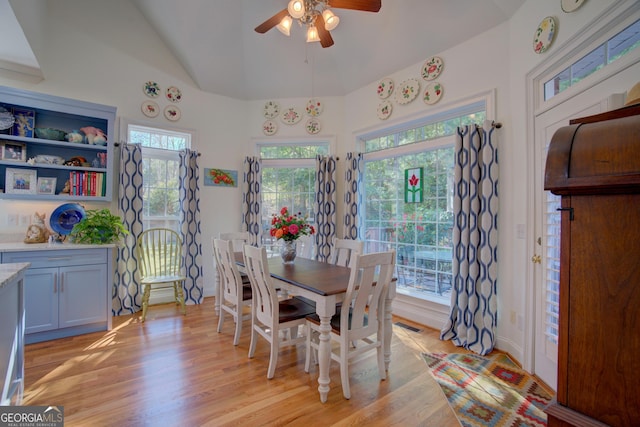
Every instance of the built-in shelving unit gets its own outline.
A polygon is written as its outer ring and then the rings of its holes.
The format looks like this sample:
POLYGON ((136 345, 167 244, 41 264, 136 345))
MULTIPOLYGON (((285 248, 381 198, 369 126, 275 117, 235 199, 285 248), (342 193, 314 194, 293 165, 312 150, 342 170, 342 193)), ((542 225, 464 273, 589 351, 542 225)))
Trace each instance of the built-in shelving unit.
POLYGON ((4 189, 0 195, 0 199, 49 200, 72 200, 111 201, 113 185, 114 145, 116 108, 87 102, 0 86, 0 112, 9 112, 29 117, 33 116, 33 122, 23 136, 14 127, 0 131, 0 188, 4 189), (79 129, 89 127, 99 129, 107 136, 106 145, 90 144, 85 137, 82 142, 70 142, 66 140, 45 139, 36 137, 35 128, 44 128, 60 130, 62 135, 74 132, 76 136, 83 136, 79 129), (62 193, 68 179, 70 188, 69 193, 62 193), (71 161, 75 157, 75 164, 58 164, 71 161), (46 180, 40 180, 40 187, 37 178, 50 178, 46 180), (55 178, 55 186, 47 185, 53 183, 55 178), (11 156, 16 151, 20 154, 11 156), (49 163, 53 158, 56 163, 49 163), (29 181, 23 184, 23 180, 29 181))

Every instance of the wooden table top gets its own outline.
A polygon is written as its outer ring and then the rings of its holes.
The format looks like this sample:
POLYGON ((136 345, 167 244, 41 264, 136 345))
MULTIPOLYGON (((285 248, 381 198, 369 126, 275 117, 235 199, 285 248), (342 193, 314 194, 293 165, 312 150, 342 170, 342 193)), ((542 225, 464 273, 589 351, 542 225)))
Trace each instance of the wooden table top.
MULTIPOLYGON (((320 295, 326 296, 340 294, 346 292, 350 276, 350 268, 344 267, 305 258, 296 258, 294 264, 284 264, 280 257, 268 258, 268 263, 271 276, 278 279, 320 295)), ((239 265, 244 266, 244 261, 240 252, 235 252, 235 260, 239 265)))

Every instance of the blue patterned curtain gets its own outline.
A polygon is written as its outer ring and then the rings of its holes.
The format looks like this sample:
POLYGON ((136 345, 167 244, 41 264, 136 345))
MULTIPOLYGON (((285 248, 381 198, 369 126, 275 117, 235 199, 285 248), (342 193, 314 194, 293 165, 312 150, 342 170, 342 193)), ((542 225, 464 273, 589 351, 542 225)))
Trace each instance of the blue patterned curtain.
POLYGON ((179 184, 180 224, 183 243, 183 252, 185 256, 185 266, 187 279, 185 283, 185 303, 193 303, 198 304, 202 302, 203 294, 202 256, 200 212, 199 202, 200 198, 198 180, 199 175, 198 156, 197 152, 187 149, 180 152, 179 157, 179 184))
POLYGON ((316 158, 315 203, 315 210, 317 229, 316 239, 317 257, 318 261, 324 262, 328 262, 330 254, 331 245, 336 233, 336 185, 335 176, 337 163, 337 159, 332 156, 322 156, 318 155, 316 158))
POLYGON ((143 229, 142 215, 143 209, 142 189, 143 184, 142 165, 142 155, 140 146, 136 144, 129 144, 123 143, 120 148, 120 169, 118 213, 129 233, 124 240, 124 244, 117 247, 116 268, 112 293, 112 312, 114 316, 129 314, 139 311, 141 307, 141 295, 138 284, 140 279, 135 250, 136 242, 143 229))
POLYGON ((481 355, 491 352, 495 343, 495 329, 497 322, 497 260, 498 168, 498 155, 493 126, 491 121, 485 121, 483 128, 474 125, 459 128, 455 150, 454 226, 453 239, 454 254, 453 259, 453 281, 450 316, 440 335, 441 339, 452 340, 455 345, 464 347, 481 355))
POLYGON ((262 229, 261 206, 261 197, 260 193, 261 187, 261 160, 257 157, 251 157, 249 156, 245 158, 243 166, 243 189, 242 212, 242 218, 243 230, 250 232, 250 245, 259 246, 262 229))
POLYGON ((361 172, 362 153, 351 153, 347 153, 345 169, 345 192, 344 199, 345 205, 343 238, 357 240, 359 239, 360 221, 359 209, 361 200, 362 170, 361 172))

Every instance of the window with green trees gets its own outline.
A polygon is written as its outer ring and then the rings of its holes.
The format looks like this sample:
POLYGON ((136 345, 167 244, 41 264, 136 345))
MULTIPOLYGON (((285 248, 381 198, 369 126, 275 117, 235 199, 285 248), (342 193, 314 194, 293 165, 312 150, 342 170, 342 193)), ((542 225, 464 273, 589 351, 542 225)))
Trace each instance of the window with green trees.
POLYGON ((134 125, 129 125, 129 142, 140 144, 142 148, 143 164, 143 228, 162 227, 173 229, 178 231, 180 210, 179 201, 179 151, 190 147, 191 134, 187 133, 134 125))
POLYGON ((301 141, 284 143, 272 142, 258 143, 258 151, 262 161, 262 185, 261 189, 262 201, 263 234, 262 241, 264 245, 269 246, 275 244, 269 233, 272 215, 278 213, 282 207, 287 207, 289 211, 308 218, 310 223, 314 225, 315 175, 315 155, 329 155, 329 141, 323 141, 315 142, 301 141))
POLYGON ((454 157, 455 133, 458 126, 482 122, 485 118, 484 109, 421 125, 405 130, 364 140, 365 151, 364 184, 363 234, 366 252, 395 249, 397 254, 396 270, 398 291, 425 299, 439 299, 445 301, 451 289, 452 277, 453 191, 454 179, 454 157), (420 203, 405 202, 405 169, 423 168, 422 197, 420 203))

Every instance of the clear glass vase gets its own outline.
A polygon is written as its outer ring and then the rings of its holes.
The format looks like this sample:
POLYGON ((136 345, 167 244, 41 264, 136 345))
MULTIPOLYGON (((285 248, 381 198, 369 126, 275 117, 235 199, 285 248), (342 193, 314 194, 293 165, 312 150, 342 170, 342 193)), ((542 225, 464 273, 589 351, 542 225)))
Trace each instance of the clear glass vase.
POLYGON ((284 264, 293 264, 297 254, 296 249, 296 241, 294 240, 289 241, 283 240, 281 245, 280 252, 281 257, 284 264))

